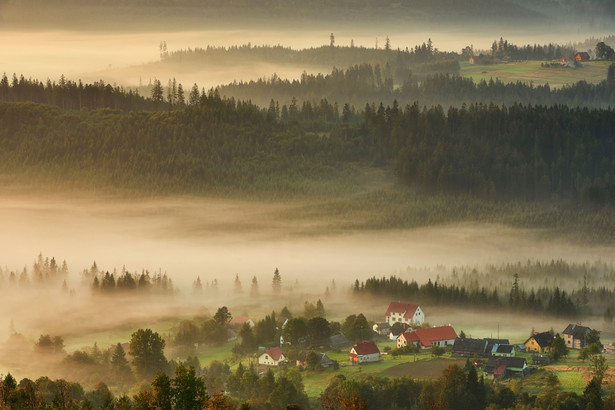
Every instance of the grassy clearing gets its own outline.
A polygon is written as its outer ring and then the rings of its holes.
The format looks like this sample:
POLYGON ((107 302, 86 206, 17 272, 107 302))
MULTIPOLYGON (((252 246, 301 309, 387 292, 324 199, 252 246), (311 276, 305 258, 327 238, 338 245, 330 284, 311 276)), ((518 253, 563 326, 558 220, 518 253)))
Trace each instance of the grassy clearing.
POLYGON ((602 61, 592 61, 584 63, 582 67, 578 68, 544 68, 540 66, 545 61, 525 61, 521 62, 513 62, 504 64, 484 65, 472 65, 467 62, 461 63, 461 70, 460 74, 464 77, 470 77, 476 82, 498 78, 504 82, 512 82, 521 81, 527 83, 532 82, 536 85, 544 85, 548 83, 551 87, 557 88, 583 80, 593 84, 599 83, 605 79, 610 62, 602 61))

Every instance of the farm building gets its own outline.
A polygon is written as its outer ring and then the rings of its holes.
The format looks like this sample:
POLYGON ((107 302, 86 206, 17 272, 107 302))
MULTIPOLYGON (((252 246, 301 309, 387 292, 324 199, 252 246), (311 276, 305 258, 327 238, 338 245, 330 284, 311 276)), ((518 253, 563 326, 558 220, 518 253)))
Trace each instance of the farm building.
POLYGON ((577 349, 582 349, 585 345, 585 338, 591 329, 589 327, 573 324, 569 324, 566 328, 562 333, 565 343, 568 348, 577 349))
POLYGON ((450 326, 439 326, 441 327, 424 328, 416 329, 410 332, 403 332, 397 339, 397 347, 400 348, 405 346, 411 343, 419 346, 423 348, 427 348, 435 346, 443 347, 452 346, 457 338, 457 335, 454 329, 450 326))
POLYGON ((530 338, 528 338, 524 344, 527 352, 534 352, 541 353, 550 351, 551 346, 554 339, 552 333, 548 332, 537 333, 539 332, 534 333, 530 338))
POLYGON ((375 343, 370 341, 363 341, 356 344, 350 349, 349 358, 352 364, 357 364, 371 362, 376 362, 380 360, 380 351, 375 343))
POLYGON ((410 325, 420 325, 425 321, 424 314, 419 305, 395 302, 391 302, 385 314, 385 321, 391 326, 396 323, 404 323, 410 325))

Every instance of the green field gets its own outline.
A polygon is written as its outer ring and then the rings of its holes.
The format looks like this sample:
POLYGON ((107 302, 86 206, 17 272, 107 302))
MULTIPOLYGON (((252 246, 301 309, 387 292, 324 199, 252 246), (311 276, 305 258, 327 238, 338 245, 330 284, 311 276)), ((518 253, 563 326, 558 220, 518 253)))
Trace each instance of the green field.
POLYGON ((552 88, 559 88, 567 84, 572 84, 584 79, 589 83, 596 84, 602 81, 606 78, 608 67, 611 63, 606 61, 592 61, 583 63, 583 66, 579 68, 544 68, 540 66, 545 61, 524 61, 522 62, 516 62, 487 65, 470 64, 467 62, 462 62, 460 75, 464 77, 470 77, 476 82, 483 80, 490 81, 488 80, 497 78, 506 83, 520 81, 526 83, 533 82, 534 85, 544 85, 548 83, 552 88))

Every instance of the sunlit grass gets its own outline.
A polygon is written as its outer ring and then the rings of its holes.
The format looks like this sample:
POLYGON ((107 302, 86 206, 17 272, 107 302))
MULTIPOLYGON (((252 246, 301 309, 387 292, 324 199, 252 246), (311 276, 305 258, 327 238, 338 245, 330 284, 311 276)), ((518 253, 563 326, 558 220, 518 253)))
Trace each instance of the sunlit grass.
POLYGON ((472 65, 467 62, 462 62, 460 74, 464 77, 470 77, 476 82, 483 80, 490 81, 488 80, 497 78, 506 83, 519 81, 527 83, 533 82, 534 85, 544 85, 548 83, 551 87, 559 88, 567 84, 572 84, 582 80, 595 84, 599 83, 606 78, 609 62, 601 61, 593 61, 582 63, 582 67, 576 68, 562 68, 558 67, 550 68, 544 68, 540 65, 550 61, 524 61, 499 64, 485 65, 472 65))

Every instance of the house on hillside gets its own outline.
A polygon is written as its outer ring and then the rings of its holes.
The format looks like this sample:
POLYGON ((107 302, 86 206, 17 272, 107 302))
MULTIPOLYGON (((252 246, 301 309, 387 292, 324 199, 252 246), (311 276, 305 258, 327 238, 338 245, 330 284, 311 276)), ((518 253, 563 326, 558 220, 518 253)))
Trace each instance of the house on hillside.
POLYGON ((245 316, 239 316, 232 318, 233 319, 229 322, 229 326, 234 327, 241 327, 244 323, 248 323, 251 328, 255 327, 254 326, 254 323, 249 317, 245 316))
POLYGON ((588 327, 575 324, 569 324, 566 328, 562 333, 565 343, 568 348, 577 349, 581 349, 585 347, 585 339, 587 335, 591 329, 588 327))
POLYGON ((358 364, 372 362, 376 362, 380 360, 380 350, 374 342, 368 341, 363 341, 356 344, 350 349, 349 353, 349 357, 351 364, 358 364))
POLYGON ((549 331, 540 333, 537 332, 529 338, 528 338, 524 344, 527 352, 533 352, 542 353, 550 351, 554 337, 549 331))
POLYGON ((287 360, 282 350, 278 347, 272 347, 266 349, 264 353, 259 356, 258 361, 259 365, 274 366, 278 366, 287 360))
MULTIPOLYGON (((335 363, 334 360, 330 359, 325 353, 316 353, 318 357, 318 364, 323 368, 327 368, 331 366, 335 363)), ((300 352, 298 356, 296 361, 296 365, 306 368, 308 365, 307 361, 307 357, 310 352, 311 351, 305 350, 300 352)))
POLYGON ((410 325, 422 325, 425 319, 424 314, 419 305, 396 302, 391 302, 385 314, 385 321, 391 325, 398 322, 410 325))
POLYGON ((581 62, 590 60, 590 57, 588 53, 586 52, 577 52, 575 55, 574 59, 577 61, 581 61, 581 62))
POLYGON ((508 376, 519 375, 523 375, 527 366, 526 359, 521 357, 503 357, 491 356, 488 361, 484 369, 484 373, 486 374, 487 378, 498 379, 508 376))
POLYGON ((439 326, 441 327, 424 328, 416 329, 410 332, 403 332, 397 339, 397 347, 400 348, 406 346, 411 343, 421 347, 422 348, 429 348, 434 346, 445 347, 453 345, 458 336, 451 326, 439 326))
POLYGON ((456 338, 453 344, 452 351, 452 356, 459 357, 471 357, 475 355, 478 356, 487 356, 487 340, 483 339, 463 338, 456 338))
POLYGON ((506 357, 515 357, 515 349, 514 345, 508 344, 497 344, 492 348, 491 353, 493 356, 506 357))

